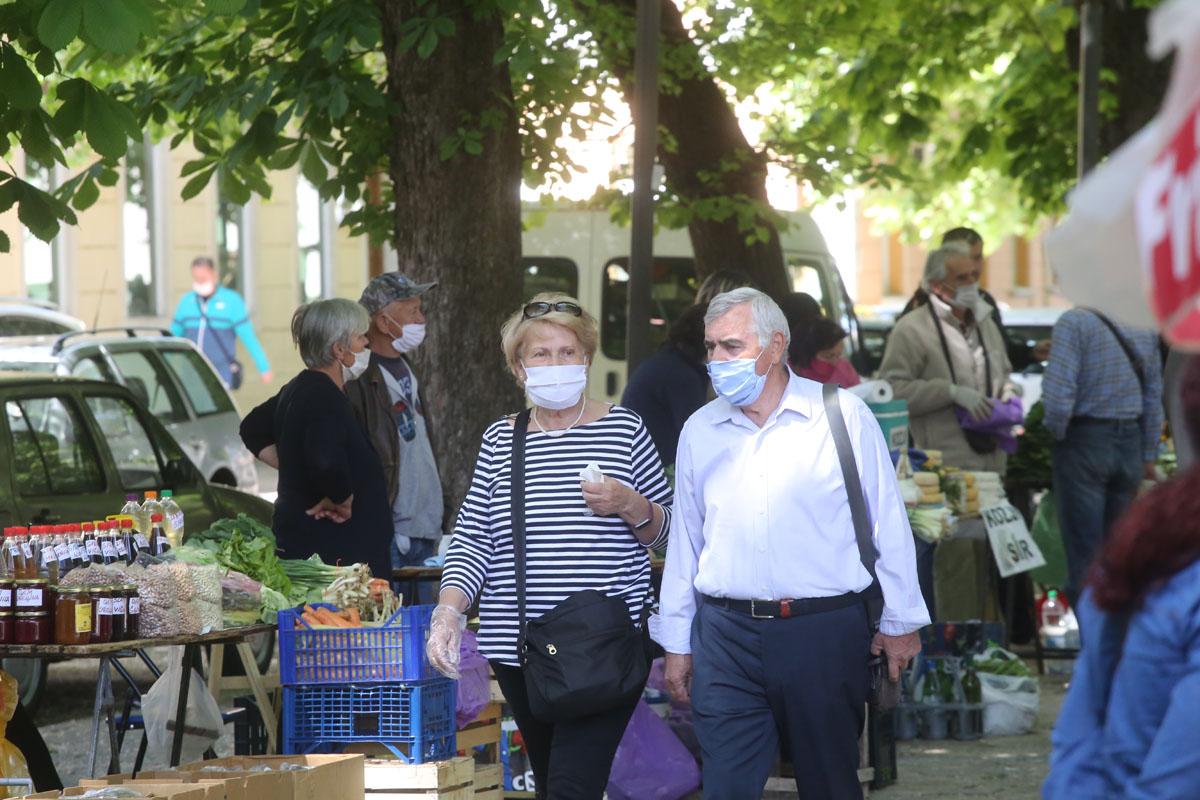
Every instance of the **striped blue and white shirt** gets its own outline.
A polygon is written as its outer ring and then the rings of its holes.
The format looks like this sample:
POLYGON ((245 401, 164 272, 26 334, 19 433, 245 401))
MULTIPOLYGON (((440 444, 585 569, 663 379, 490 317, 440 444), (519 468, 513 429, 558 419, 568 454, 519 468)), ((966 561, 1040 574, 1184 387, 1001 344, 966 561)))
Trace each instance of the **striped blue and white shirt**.
MULTIPOLYGON (((620 516, 603 517, 589 515, 581 493, 580 472, 592 462, 610 479, 617 479, 663 507, 665 518, 661 533, 649 546, 660 549, 666 542, 670 524, 672 493, 653 443, 638 414, 617 405, 601 419, 568 430, 561 436, 548 436, 532 425, 527 435, 525 462, 527 620, 534 620, 580 590, 592 589, 626 600, 632 619, 637 620, 650 592, 650 566, 647 551, 620 516)), ((485 431, 472 482, 458 516, 443 573, 442 588, 454 587, 480 602, 479 648, 484 657, 519 666, 516 645, 519 627, 510 508, 512 427, 509 417, 496 421, 485 431)))
POLYGON ((1148 462, 1156 459, 1163 419, 1161 362, 1156 332, 1116 324, 1142 363, 1146 385, 1142 387, 1126 353, 1111 330, 1093 313, 1081 307, 1064 312, 1053 328, 1051 355, 1042 381, 1042 400, 1045 410, 1044 423, 1056 440, 1064 440, 1071 418, 1142 419, 1143 445, 1142 460, 1148 462))

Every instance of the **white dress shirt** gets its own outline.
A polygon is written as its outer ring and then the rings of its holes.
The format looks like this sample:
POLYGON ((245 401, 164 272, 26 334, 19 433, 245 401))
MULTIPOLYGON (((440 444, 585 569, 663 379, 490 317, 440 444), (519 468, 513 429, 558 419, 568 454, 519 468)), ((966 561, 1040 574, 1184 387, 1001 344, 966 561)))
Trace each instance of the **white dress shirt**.
MULTIPOLYGON (((779 405, 761 429, 722 397, 708 403, 687 421, 680 436, 677 460, 675 507, 661 591, 662 617, 655 636, 668 653, 691 654, 691 627, 700 595, 747 600, 779 600, 834 596, 866 589, 872 581, 860 558, 839 459, 824 408, 821 384, 792 375, 779 405)), ((914 544, 898 482, 880 426, 862 400, 842 390, 839 397, 861 477, 879 557, 875 565, 885 599, 880 629, 885 635, 904 635, 931 623, 917 580, 914 544)))

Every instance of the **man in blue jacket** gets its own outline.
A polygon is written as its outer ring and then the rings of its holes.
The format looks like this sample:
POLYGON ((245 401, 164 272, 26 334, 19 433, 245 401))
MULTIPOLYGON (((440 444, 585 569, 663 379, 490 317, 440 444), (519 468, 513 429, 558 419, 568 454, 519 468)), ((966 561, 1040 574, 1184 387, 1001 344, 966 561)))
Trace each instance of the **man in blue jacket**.
POLYGON ((240 338, 254 362, 263 382, 270 383, 272 376, 269 362, 249 320, 243 298, 235 290, 219 285, 216 267, 211 257, 201 256, 194 259, 191 265, 194 289, 182 297, 178 305, 170 328, 173 335, 185 337, 195 342, 214 366, 226 385, 233 389, 239 388, 243 378, 243 367, 236 359, 236 339, 240 338))

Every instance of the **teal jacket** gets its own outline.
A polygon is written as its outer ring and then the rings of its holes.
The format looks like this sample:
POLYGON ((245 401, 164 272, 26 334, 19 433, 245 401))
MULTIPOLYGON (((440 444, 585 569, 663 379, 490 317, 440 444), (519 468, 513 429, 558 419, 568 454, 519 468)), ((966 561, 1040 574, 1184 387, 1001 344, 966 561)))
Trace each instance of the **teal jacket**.
POLYGON ((196 343, 213 364, 227 385, 231 383, 232 364, 236 356, 237 338, 241 340, 260 374, 270 371, 269 362, 248 317, 244 301, 236 291, 220 286, 204 304, 196 291, 185 293, 178 304, 170 329, 173 335, 185 337, 196 343))

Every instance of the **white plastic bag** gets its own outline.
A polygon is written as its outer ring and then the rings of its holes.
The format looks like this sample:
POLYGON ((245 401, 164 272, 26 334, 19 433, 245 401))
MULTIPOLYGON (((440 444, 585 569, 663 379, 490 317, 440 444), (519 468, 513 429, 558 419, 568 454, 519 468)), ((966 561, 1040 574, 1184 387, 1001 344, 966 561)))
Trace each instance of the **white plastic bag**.
MULTIPOLYGON (((182 669, 183 647, 173 647, 167 668, 142 699, 142 710, 148 742, 148 755, 165 763, 169 761, 176 724, 175 715, 177 710, 182 669)), ((205 751, 227 737, 219 706, 200 675, 192 669, 185 712, 184 731, 180 764, 201 760, 205 751)))
POLYGON ((1035 677, 1009 676, 980 672, 976 674, 981 684, 984 709, 984 736, 1022 735, 1030 732, 1035 724, 1039 706, 1039 687, 1035 677))

